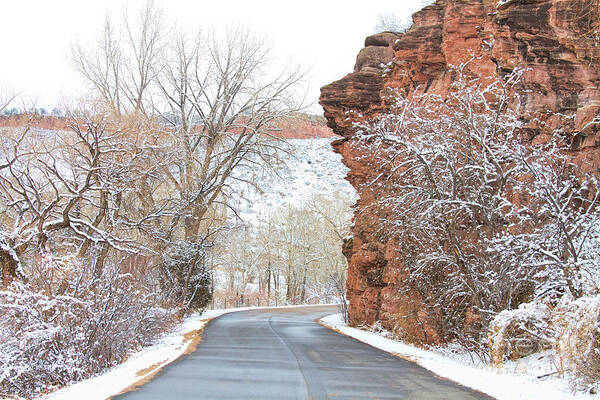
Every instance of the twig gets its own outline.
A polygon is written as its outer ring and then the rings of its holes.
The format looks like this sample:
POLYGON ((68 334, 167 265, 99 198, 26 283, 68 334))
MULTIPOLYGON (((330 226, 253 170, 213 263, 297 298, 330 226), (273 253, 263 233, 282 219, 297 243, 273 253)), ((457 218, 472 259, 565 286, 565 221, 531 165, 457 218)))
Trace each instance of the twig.
POLYGON ((537 376, 537 379, 540 379, 545 378, 550 376, 559 374, 559 371, 555 371, 555 372, 550 373, 539 376, 537 376))

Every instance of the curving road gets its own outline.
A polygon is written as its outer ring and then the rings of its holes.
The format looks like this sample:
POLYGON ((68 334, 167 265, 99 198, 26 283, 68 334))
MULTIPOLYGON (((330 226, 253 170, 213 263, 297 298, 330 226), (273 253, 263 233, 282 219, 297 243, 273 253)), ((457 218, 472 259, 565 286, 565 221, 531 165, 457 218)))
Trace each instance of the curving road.
POLYGON ((475 400, 492 398, 437 377, 430 372, 414 364, 332 331, 317 324, 316 319, 337 312, 333 306, 246 311, 227 314, 212 321, 206 326, 202 340, 196 352, 167 367, 154 380, 135 391, 114 398, 121 400, 150 400, 227 399, 231 400, 341 399, 475 400))

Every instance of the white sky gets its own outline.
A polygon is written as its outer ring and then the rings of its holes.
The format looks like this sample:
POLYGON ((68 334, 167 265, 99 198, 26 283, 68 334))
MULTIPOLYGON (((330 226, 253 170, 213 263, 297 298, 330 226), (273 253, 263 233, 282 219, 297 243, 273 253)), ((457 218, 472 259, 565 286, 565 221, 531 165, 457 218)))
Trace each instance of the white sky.
MULTIPOLYGON (((421 7, 422 0, 345 0, 297 0, 292 2, 257 0, 199 0, 195 1, 177 0, 155 0, 163 9, 170 20, 180 22, 190 27, 212 28, 237 23, 249 25, 254 32, 270 41, 274 57, 287 61, 291 60, 310 70, 307 80, 309 101, 316 104, 321 86, 341 78, 352 70, 356 55, 362 47, 366 36, 373 33, 380 13, 392 12, 399 18, 406 18, 421 7)), ((37 106, 51 108, 59 103, 61 96, 67 97, 82 94, 86 87, 71 66, 69 59, 71 41, 77 39, 84 43, 92 42, 98 35, 107 12, 118 18, 125 4, 132 15, 146 0, 3 0, 0 22, 0 33, 2 60, 0 64, 0 90, 18 91, 28 100, 37 100, 37 106)), ((318 113, 321 109, 315 105, 310 110, 318 113)))

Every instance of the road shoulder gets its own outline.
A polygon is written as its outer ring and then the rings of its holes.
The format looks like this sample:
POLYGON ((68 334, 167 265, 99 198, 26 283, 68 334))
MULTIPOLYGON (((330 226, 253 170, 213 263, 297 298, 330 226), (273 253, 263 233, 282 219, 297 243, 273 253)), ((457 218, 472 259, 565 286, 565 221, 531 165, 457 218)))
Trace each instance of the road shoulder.
MULTIPOLYGON (((449 356, 448 352, 422 349, 388 338, 384 332, 375 332, 350 327, 345 324, 341 314, 334 314, 317 320, 320 324, 341 334, 348 336, 379 349, 409 361, 414 362, 441 377, 481 392, 500 400, 565 400, 570 399, 583 400, 599 399, 595 396, 581 393, 577 394, 571 393, 567 380, 559 378, 547 378, 540 381, 532 369, 532 365, 519 365, 511 364, 499 369, 492 366, 472 363, 462 355, 449 356)), ((535 359, 529 362, 535 364, 535 359)))

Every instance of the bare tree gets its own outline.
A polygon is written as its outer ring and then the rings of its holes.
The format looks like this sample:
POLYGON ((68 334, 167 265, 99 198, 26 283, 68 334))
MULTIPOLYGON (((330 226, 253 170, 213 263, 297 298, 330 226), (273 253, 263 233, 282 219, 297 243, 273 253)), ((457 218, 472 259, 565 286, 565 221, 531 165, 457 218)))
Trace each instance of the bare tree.
POLYGON ((380 13, 378 17, 378 21, 375 27, 375 32, 403 32, 411 25, 406 22, 401 20, 392 12, 380 13))
POLYGON ((0 114, 2 114, 8 107, 18 96, 18 94, 12 93, 0 93, 0 114))
POLYGON ((245 30, 237 28, 229 31, 223 39, 213 34, 204 38, 196 37, 191 41, 182 35, 178 36, 163 66, 157 81, 166 107, 160 114, 169 125, 178 154, 177 169, 168 173, 168 177, 179 190, 180 198, 191 211, 188 215, 182 215, 187 240, 194 239, 204 215, 215 201, 220 201, 231 194, 230 187, 232 182, 240 179, 232 172, 237 169, 260 167, 272 163, 277 156, 278 139, 273 135, 277 130, 276 123, 278 119, 298 109, 294 96, 294 89, 302 76, 296 72, 283 73, 275 78, 266 80, 261 76, 268 62, 266 48, 245 30))
POLYGON ((125 76, 122 82, 121 88, 134 113, 145 113, 152 110, 146 110, 144 102, 146 94, 159 71, 156 67, 163 54, 164 41, 169 33, 168 29, 164 22, 162 11, 152 1, 148 1, 139 13, 137 23, 132 23, 125 13, 123 26, 126 33, 128 50, 125 52, 124 67, 125 76))
POLYGON ((577 173, 559 134, 544 145, 529 146, 522 134, 518 111, 519 103, 514 93, 519 83, 520 70, 491 82, 484 82, 465 74, 465 63, 454 70, 456 78, 447 97, 428 94, 409 99, 392 92, 390 110, 367 124, 356 123, 362 145, 378 157, 378 175, 366 188, 387 193, 371 205, 378 213, 385 234, 402 244, 398 252, 406 269, 403 290, 421 297, 443 339, 447 341, 457 340, 486 359, 487 326, 500 311, 514 309, 535 298, 546 298, 554 302, 566 295, 576 298, 596 291, 598 279, 597 222, 598 184, 592 175, 577 173))
POLYGON ((521 264, 535 272, 537 280, 541 283, 537 289, 536 298, 543 298, 556 302, 565 295, 577 299, 587 294, 600 292, 600 267, 597 262, 600 253, 597 247, 599 214, 597 208, 600 197, 600 189, 597 179, 593 174, 583 172, 573 163, 562 138, 556 137, 547 143, 535 146, 527 153, 519 153, 519 162, 527 179, 521 179, 517 188, 525 198, 520 207, 515 223, 520 224, 520 232, 513 232, 509 235, 502 235, 495 241, 495 245, 506 249, 510 247, 511 253, 518 257, 521 264))
POLYGON ((144 103, 149 89, 158 71, 156 67, 160 58, 165 37, 168 31, 163 21, 162 12, 152 1, 148 1, 138 15, 137 19, 131 20, 125 11, 123 14, 121 26, 116 26, 110 16, 106 16, 102 32, 95 47, 87 49, 80 43, 76 42, 72 44, 72 58, 75 68, 90 85, 106 107, 113 113, 118 116, 128 112, 143 113, 147 111, 144 103))
POLYGON ((125 176, 132 177, 130 170, 132 158, 128 157, 122 134, 110 130, 109 123, 101 114, 82 118, 71 118, 70 131, 62 131, 52 135, 26 127, 4 137, 13 151, 2 165, 4 169, 0 173, 0 198, 5 208, 5 226, 13 226, 10 230, 2 230, 4 252, 11 255, 10 259, 5 256, 3 279, 5 285, 18 276, 25 278, 23 271, 18 268, 21 256, 32 248, 44 252, 57 245, 56 240, 64 234, 71 239, 70 245, 76 247, 80 256, 86 256, 95 246, 104 248, 94 260, 99 271, 109 247, 127 252, 137 247, 132 239, 127 238, 125 231, 116 229, 119 220, 120 204, 124 190, 125 176))
MULTIPOLYGON (((0 370, 0 394, 32 396, 43 390, 90 376, 122 360, 129 350, 144 345, 184 313, 205 308, 212 294, 211 271, 207 260, 217 241, 222 241, 231 225, 229 218, 237 213, 233 199, 240 196, 239 183, 253 185, 243 172, 268 167, 278 159, 281 142, 277 137, 277 119, 299 109, 295 91, 302 74, 288 70, 272 75, 266 46, 243 29, 232 29, 224 35, 176 36, 165 23, 159 9, 149 2, 135 21, 125 16, 120 24, 107 19, 95 48, 73 44, 73 64, 92 89, 94 102, 68 111, 69 129, 51 132, 30 128, 3 131, 0 137, 0 262, 2 269, 0 370), (58 359, 69 359, 69 365, 57 371, 58 359), (28 332, 36 332, 35 337, 25 337, 28 332), (43 353, 52 347, 52 354, 43 353)), ((257 269, 250 265, 248 279, 257 269)))
MULTIPOLYGON (((268 167, 277 160, 280 141, 275 137, 278 119, 300 108, 295 89, 302 77, 296 70, 287 70, 275 75, 269 69, 268 49, 247 30, 240 28, 229 29, 225 34, 190 35, 168 29, 158 8, 149 1, 134 24, 125 15, 121 29, 115 29, 109 19, 95 51, 85 52, 75 45, 73 55, 77 68, 117 119, 154 127, 146 134, 153 139, 135 142, 138 158, 144 158, 152 168, 152 173, 141 174, 135 179, 136 191, 131 193, 137 200, 138 215, 136 228, 153 240, 152 250, 156 254, 163 254, 174 249, 199 249, 198 257, 204 258, 197 243, 210 243, 224 225, 223 218, 215 218, 215 210, 225 206, 235 213, 231 199, 237 195, 238 183, 247 180, 237 171, 268 167)), ((170 268, 162 262, 165 282, 173 282, 168 276, 187 276, 172 273, 177 263, 169 262, 170 268)), ((203 264, 194 262, 180 264, 194 266, 203 264)))
POLYGON ((101 36, 98 40, 95 52, 90 52, 80 43, 76 43, 72 44, 72 59, 76 69, 93 88, 96 93, 107 107, 117 116, 121 115, 122 110, 121 89, 123 56, 118 33, 116 33, 112 20, 107 15, 101 36))
POLYGON ((225 292, 216 293, 220 302, 226 295, 230 304, 232 299, 239 299, 243 295, 247 301, 249 296, 277 304, 281 303, 296 304, 339 301, 345 296, 345 277, 347 266, 346 260, 340 250, 342 240, 349 232, 350 209, 349 200, 341 196, 328 197, 315 195, 306 206, 282 205, 264 215, 258 222, 227 234, 227 239, 220 244, 222 253, 219 269, 227 275, 227 282, 221 282, 221 288, 226 288, 225 292))
MULTIPOLYGON (((432 94, 408 100, 392 92, 390 111, 368 125, 357 125, 363 145, 380 157, 380 175, 369 185, 371 190, 385 189, 387 195, 372 206, 382 210, 382 223, 387 234, 402 244, 402 258, 407 269, 404 290, 418 293, 424 300, 444 340, 463 337, 465 344, 472 340, 463 334, 467 328, 465 321, 470 312, 482 316, 484 321, 495 312, 516 306, 531 289, 529 280, 533 274, 531 270, 515 268, 514 264, 499 262, 487 248, 487 241, 505 230, 513 210, 506 194, 511 191, 517 179, 516 151, 522 147, 518 133, 519 124, 510 92, 518 80, 519 72, 488 84, 469 79, 464 73, 465 64, 455 70, 456 78, 447 99, 432 94)), ((485 330, 476 329, 474 335, 485 335, 485 330)), ((476 337, 472 343, 475 347, 482 337, 476 337)))

